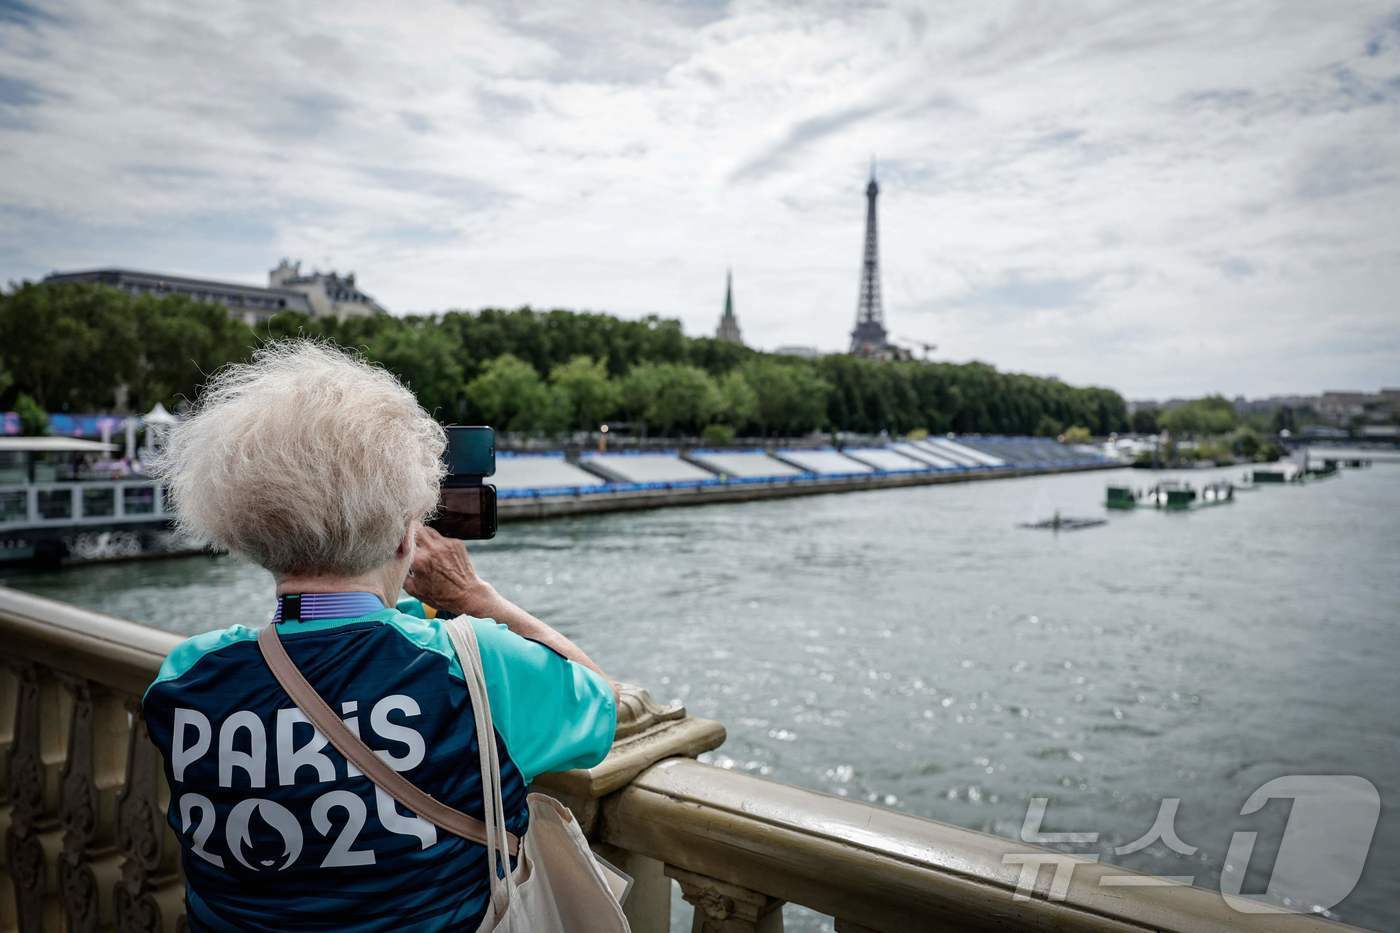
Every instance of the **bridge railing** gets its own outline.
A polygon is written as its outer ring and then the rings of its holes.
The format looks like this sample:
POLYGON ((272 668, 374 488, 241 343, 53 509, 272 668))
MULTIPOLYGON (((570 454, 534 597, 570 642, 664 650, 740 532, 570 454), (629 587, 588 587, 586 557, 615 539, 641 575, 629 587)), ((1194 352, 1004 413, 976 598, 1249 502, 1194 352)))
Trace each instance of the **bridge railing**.
MULTIPOLYGON (((653 702, 643 689, 625 689, 614 748, 594 769, 542 776, 535 785, 569 804, 599 851, 636 879, 626 910, 637 933, 669 930, 673 881, 694 910, 693 931, 733 933, 781 931, 783 903, 801 904, 833 918, 837 931, 1011 930, 1116 931, 1338 930, 1338 926, 1308 915, 1236 913, 1218 893, 1141 876, 1147 887, 1100 884, 1110 873, 1120 878, 1133 872, 700 763, 694 757, 723 743, 723 726, 653 702), (1027 861, 1044 864, 1028 897, 1017 896, 1027 861)), ((179 844, 165 820, 169 796, 162 765, 139 714, 139 699, 177 636, 0 586, 0 836, 0 929, 171 931, 184 928, 179 844)))

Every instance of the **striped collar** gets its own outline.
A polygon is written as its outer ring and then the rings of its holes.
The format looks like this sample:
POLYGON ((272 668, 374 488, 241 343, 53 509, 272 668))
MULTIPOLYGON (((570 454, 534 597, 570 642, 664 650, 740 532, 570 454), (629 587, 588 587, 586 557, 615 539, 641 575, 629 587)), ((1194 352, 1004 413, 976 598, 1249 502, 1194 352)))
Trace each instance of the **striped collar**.
MULTIPOLYGON (((310 593, 300 595, 301 609, 299 621, 314 621, 328 619, 353 618, 381 611, 386 608, 378 596, 365 592, 342 592, 338 593, 310 593)), ((282 621, 282 601, 279 597, 272 619, 275 624, 282 621)))

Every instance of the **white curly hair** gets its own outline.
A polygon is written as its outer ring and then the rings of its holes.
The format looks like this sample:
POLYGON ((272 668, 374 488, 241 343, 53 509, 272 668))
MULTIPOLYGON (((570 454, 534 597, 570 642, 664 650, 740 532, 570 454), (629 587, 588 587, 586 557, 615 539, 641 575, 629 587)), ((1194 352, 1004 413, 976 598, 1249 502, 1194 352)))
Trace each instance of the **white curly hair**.
POLYGON ((444 469, 445 431, 391 373, 329 343, 303 339, 264 344, 248 363, 223 367, 205 387, 190 417, 174 428, 154 471, 166 481, 166 493, 180 529, 202 543, 244 556, 279 575, 359 575, 390 560, 410 523, 428 516, 435 506, 444 469))

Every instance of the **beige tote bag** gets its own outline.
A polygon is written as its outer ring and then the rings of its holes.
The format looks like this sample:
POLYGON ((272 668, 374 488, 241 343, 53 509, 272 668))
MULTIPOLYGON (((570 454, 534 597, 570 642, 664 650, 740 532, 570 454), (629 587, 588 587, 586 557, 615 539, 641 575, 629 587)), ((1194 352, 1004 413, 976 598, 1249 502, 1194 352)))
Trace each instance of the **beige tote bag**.
POLYGON ((620 906, 631 880, 594 856, 572 813, 555 799, 539 793, 528 794, 529 830, 523 841, 506 831, 499 764, 484 675, 474 632, 465 616, 445 622, 462 667, 471 698, 479 747, 485 821, 478 820, 431 797, 392 768, 350 731, 303 676, 287 654, 274 625, 269 624, 259 633, 258 645, 267 664, 289 697, 324 737, 378 787, 420 817, 453 834, 487 847, 491 885, 490 906, 478 930, 482 933, 628 933, 629 926, 620 906), (509 855, 519 855, 515 872, 509 871, 509 855))
POLYGON ((507 851, 510 837, 505 826, 499 762, 484 674, 474 631, 466 616, 450 620, 446 625, 466 678, 476 720, 486 814, 487 843, 494 910, 482 922, 478 932, 525 933, 627 933, 630 928, 619 903, 631 881, 595 857, 571 812, 556 800, 544 794, 530 793, 527 798, 530 820, 515 872, 510 872, 507 851))

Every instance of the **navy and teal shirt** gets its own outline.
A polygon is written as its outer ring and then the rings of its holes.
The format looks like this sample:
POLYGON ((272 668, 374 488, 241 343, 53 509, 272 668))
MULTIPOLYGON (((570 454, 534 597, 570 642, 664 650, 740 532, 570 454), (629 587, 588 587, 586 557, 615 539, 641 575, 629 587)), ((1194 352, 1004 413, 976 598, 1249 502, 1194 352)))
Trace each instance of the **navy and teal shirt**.
MULTIPOLYGON (((397 804, 336 752, 295 707, 261 659, 254 628, 237 626, 192 637, 173 649, 142 701, 150 735, 163 755, 171 794, 168 819, 181 842, 190 926, 196 930, 343 930, 350 931, 475 929, 485 912, 489 891, 485 848, 440 830, 397 804)), ((274 621, 289 655, 319 694, 372 749, 426 793, 478 818, 483 816, 479 755, 469 693, 444 624, 413 599, 387 609, 370 593, 303 596, 300 620, 274 621)), ((527 830, 526 787, 541 773, 595 765, 607 754, 616 728, 615 699, 609 684, 594 672, 489 620, 472 620, 482 656, 501 769, 507 828, 518 836, 527 830)))

